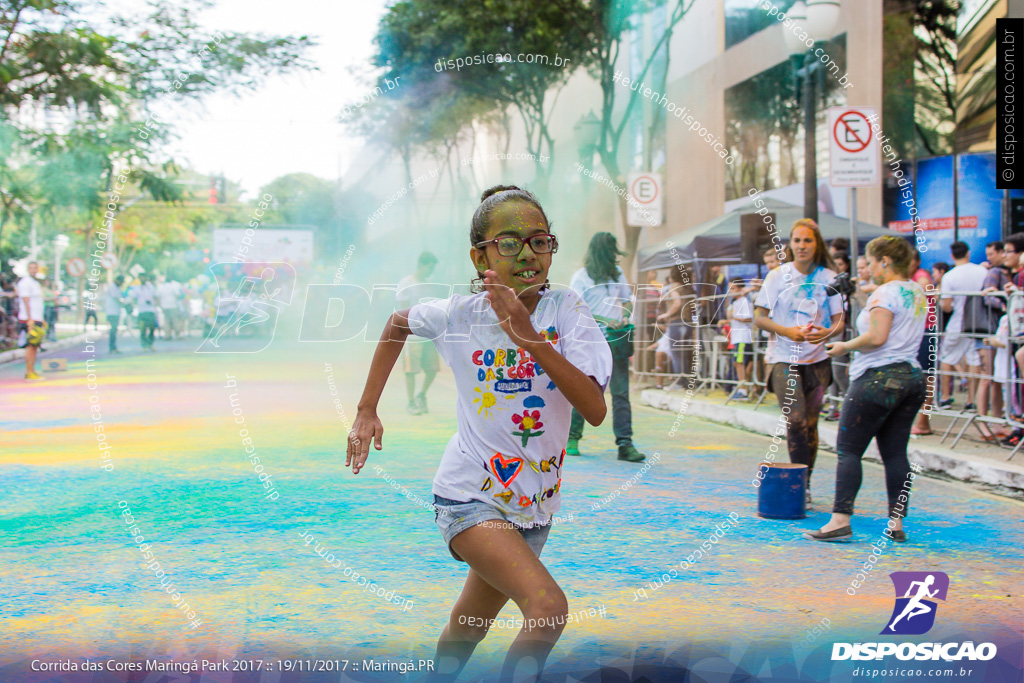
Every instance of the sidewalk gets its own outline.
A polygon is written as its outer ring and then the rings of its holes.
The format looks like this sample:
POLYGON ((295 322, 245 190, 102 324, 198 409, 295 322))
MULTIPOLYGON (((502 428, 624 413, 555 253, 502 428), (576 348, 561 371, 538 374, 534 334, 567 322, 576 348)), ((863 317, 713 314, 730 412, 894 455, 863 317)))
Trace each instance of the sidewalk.
MULTIPOLYGON (((44 341, 42 348, 46 350, 39 353, 37 358, 41 360, 53 355, 53 352, 62 351, 76 346, 85 342, 87 334, 82 332, 68 337, 60 338, 56 341, 44 341)), ((11 363, 24 359, 25 355, 25 350, 23 347, 0 352, 0 365, 11 363)), ((97 334, 96 332, 92 332, 94 339, 97 334)))
MULTIPOLYGON (((948 420, 933 419, 934 435, 911 439, 908 451, 910 459, 930 474, 983 486, 989 492, 1024 500, 1024 448, 1010 461, 1005 460, 1011 451, 964 436, 954 451, 949 446, 954 438, 952 434, 943 445, 939 443, 948 420)), ((667 391, 651 388, 639 389, 641 403, 674 413, 678 416, 690 416, 764 435, 775 434, 781 413, 774 396, 770 394, 755 412, 756 398, 748 402, 733 402, 726 405, 727 394, 720 390, 714 390, 707 394, 694 392, 688 399, 684 388, 667 391)), ((821 448, 834 453, 839 423, 821 420, 819 424, 819 440, 821 448)), ((881 461, 873 440, 864 458, 871 460, 881 461)))

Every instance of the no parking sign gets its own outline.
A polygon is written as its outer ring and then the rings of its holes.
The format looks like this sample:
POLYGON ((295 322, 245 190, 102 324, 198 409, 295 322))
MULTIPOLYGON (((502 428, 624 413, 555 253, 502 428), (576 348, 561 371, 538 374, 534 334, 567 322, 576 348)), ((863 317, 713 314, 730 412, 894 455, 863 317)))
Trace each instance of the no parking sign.
POLYGON ((866 107, 833 107, 828 110, 830 141, 830 180, 832 185, 838 187, 876 186, 879 181, 879 168, 878 143, 870 122, 876 115, 875 109, 866 107))
POLYGON ((80 277, 84 275, 85 271, 85 264, 82 258, 77 257, 70 259, 66 265, 66 270, 71 277, 80 277))

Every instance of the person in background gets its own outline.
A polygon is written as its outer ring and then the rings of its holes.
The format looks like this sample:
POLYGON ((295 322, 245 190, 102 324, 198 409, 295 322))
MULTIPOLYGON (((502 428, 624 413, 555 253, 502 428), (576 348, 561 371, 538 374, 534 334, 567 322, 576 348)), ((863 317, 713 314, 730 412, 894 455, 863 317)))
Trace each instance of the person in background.
POLYGON ((163 336, 164 340, 175 338, 180 335, 181 319, 181 312, 183 293, 180 283, 170 280, 165 276, 157 288, 157 298, 166 324, 163 336))
MULTIPOLYGON (((977 376, 982 372, 981 359, 972 336, 963 334, 963 321, 967 297, 944 294, 940 297, 940 304, 943 311, 951 314, 941 349, 941 361, 943 398, 939 406, 946 407, 953 405, 953 380, 954 366, 966 359, 968 367, 969 400, 977 394, 977 376)), ((955 267, 943 276, 941 292, 980 292, 988 272, 983 266, 971 263, 968 244, 958 241, 950 245, 955 267)), ((964 410, 973 410, 977 406, 968 402, 964 410)))
MULTIPOLYGON (((838 237, 832 240, 829 247, 831 255, 837 266, 839 265, 837 257, 841 254, 846 256, 847 265, 849 262, 848 255, 850 244, 848 238, 838 237)), ((849 272, 849 267, 848 269, 844 272, 849 272)), ((841 273, 845 271, 837 271, 841 273)))
POLYGON ((124 294, 121 288, 125 279, 123 275, 117 275, 112 282, 107 285, 105 296, 105 313, 107 321, 110 326, 108 344, 109 353, 121 354, 117 347, 117 336, 121 313, 124 303, 124 294))
POLYGON ((789 245, 792 260, 769 273, 755 303, 755 322, 758 327, 776 335, 768 359, 773 365, 770 375, 770 385, 778 400, 780 408, 789 408, 787 427, 787 445, 791 463, 808 465, 806 503, 811 504, 810 482, 818 448, 818 422, 825 391, 832 379, 831 362, 824 348, 824 341, 841 333, 843 326, 843 304, 841 296, 828 294, 827 285, 836 279, 831 256, 815 221, 801 218, 791 229, 789 245))
MULTIPOLYGON (((641 323, 639 340, 645 345, 643 349, 647 352, 655 349, 658 341, 664 337, 664 326, 659 326, 657 320, 663 284, 658 280, 658 270, 646 271, 646 282, 640 287, 637 293, 637 300, 642 303, 643 319, 637 314, 633 315, 641 323)), ((634 359, 634 371, 647 371, 650 367, 650 357, 647 353, 643 358, 642 367, 637 367, 634 359)), ((663 364, 664 370, 656 370, 660 366, 655 350, 654 367, 654 373, 667 371, 668 362, 663 364)), ((662 386, 662 377, 656 377, 658 388, 662 386)))
MULTIPOLYGON (((766 360, 771 351, 773 340, 772 335, 765 330, 756 329, 757 350, 754 355, 761 358, 760 367, 760 381, 766 384, 770 370, 770 365, 766 360)), ((767 271, 770 272, 782 264, 778 253, 774 248, 769 248, 763 255, 763 261, 767 271)), ((763 279, 755 279, 750 282, 750 298, 753 305, 763 285, 763 279)))
POLYGON ((893 541, 903 542, 907 539, 903 527, 912 476, 907 451, 912 423, 924 400, 926 385, 921 368, 917 366, 917 354, 925 328, 926 302, 924 293, 917 284, 908 280, 912 248, 903 238, 886 236, 871 241, 867 247, 868 272, 877 287, 857 319, 858 336, 848 341, 837 341, 826 345, 830 356, 855 352, 850 368, 851 385, 842 409, 838 437, 835 499, 830 520, 820 529, 802 533, 805 538, 818 541, 837 541, 852 538, 851 516, 862 481, 862 457, 872 439, 876 440, 884 467, 893 541))
MULTIPOLYGON (((642 462, 646 456, 634 447, 629 390, 629 359, 632 354, 632 348, 627 329, 633 308, 632 289, 617 261, 624 254, 618 249, 616 237, 610 232, 598 232, 591 238, 584 260, 585 265, 572 276, 569 285, 589 306, 591 314, 609 343, 612 353, 612 370, 608 386, 612 397, 613 430, 620 460, 631 462, 642 462)), ((574 407, 572 411, 566 455, 579 455, 578 442, 583 437, 584 417, 574 407)))
MULTIPOLYGON (((408 402, 407 413, 414 415, 428 414, 428 408, 426 395, 439 370, 439 358, 433 342, 415 342, 405 345, 403 353, 403 360, 408 402), (419 393, 416 392, 416 375, 423 372, 424 377, 419 393)), ((416 270, 399 281, 396 294, 396 305, 398 310, 405 310, 434 297, 428 296, 427 287, 423 287, 434 271, 439 259, 430 251, 422 251, 418 257, 416 270)))
MULTIPOLYGON (((1024 286, 1024 258, 1020 258, 1024 252, 1024 233, 1014 233, 1008 237, 1004 244, 1003 256, 1004 260, 1004 266, 1010 272, 1010 281, 1004 285, 1004 292, 1011 297, 1024 286)), ((1019 415, 1020 398, 1017 385, 1011 381, 1008 381, 1010 391, 1006 393, 1010 402, 1008 413, 1015 416, 1019 415)), ((1008 341, 1007 353, 1017 359, 1018 364, 1024 364, 1024 346, 1012 340, 1008 341)), ((1002 434, 1008 438, 1015 430, 1002 434)))
POLYGON ((683 322, 684 297, 692 299, 692 275, 684 266, 680 265, 669 268, 668 279, 662 290, 662 299, 667 308, 657 316, 656 321, 666 325, 666 335, 670 338, 671 348, 670 356, 673 374, 680 375, 691 366, 684 367, 683 348, 684 340, 692 338, 694 328, 690 324, 683 322))
POLYGON ((44 319, 47 324, 47 330, 46 339, 52 341, 56 341, 56 325, 59 316, 58 309, 58 293, 51 279, 47 278, 42 281, 42 286, 44 294, 44 319))
MULTIPOLYGON (((944 262, 936 262, 931 269, 931 274, 935 291, 941 289, 941 282, 944 275, 950 270, 950 266, 944 262)), ((936 309, 936 313, 939 329, 944 332, 949 323, 949 317, 942 309, 942 307, 937 305, 936 309)))
POLYGON ((920 436, 932 434, 929 415, 932 408, 931 397, 935 389, 935 358, 933 354, 938 351, 938 324, 937 299, 933 282, 928 272, 921 267, 921 259, 918 250, 913 250, 910 267, 911 278, 926 294, 926 305, 927 315, 925 332, 918 350, 918 363, 925 374, 927 385, 925 401, 915 420, 911 430, 911 435, 920 436))
POLYGON ((981 264, 979 264, 988 269, 1002 267, 1003 263, 1003 241, 994 241, 986 244, 986 261, 981 264))
POLYGON ((867 259, 863 256, 859 256, 857 262, 857 279, 855 283, 856 287, 854 298, 858 303, 860 308, 863 308, 866 303, 869 296, 877 287, 871 280, 867 273, 867 259))
POLYGON ((729 334, 729 339, 735 350, 734 365, 737 377, 737 388, 731 397, 735 400, 749 400, 749 395, 745 387, 751 374, 753 360, 752 347, 751 326, 753 318, 752 306, 744 290, 742 278, 734 278, 730 283, 728 292, 729 300, 727 311, 727 319, 730 325, 729 334))
POLYGON ((671 367, 671 340, 667 334, 665 325, 661 323, 656 323, 655 326, 656 333, 660 334, 660 337, 646 348, 647 351, 655 351, 655 365, 654 370, 656 374, 656 389, 663 389, 663 375, 668 373, 671 367))
MULTIPOLYGON (((832 368, 833 372, 833 381, 826 394, 826 402, 822 410, 825 420, 830 422, 837 421, 840 413, 839 406, 839 398, 845 394, 849 385, 848 368, 850 359, 845 354, 833 358, 832 368)), ((836 251, 834 248, 839 240, 848 245, 848 240, 841 238, 836 238, 830 247, 836 267, 837 274, 850 274, 850 268, 851 264, 847 252, 843 250, 836 251)), ((848 327, 852 323, 847 318, 844 310, 844 325, 848 327)))
POLYGON ((833 259, 836 265, 836 270, 837 274, 850 273, 850 268, 851 264, 849 259, 849 255, 844 251, 840 251, 833 255, 833 259))
POLYGON ((135 307, 139 325, 141 346, 143 351, 155 352, 154 343, 155 331, 157 327, 156 306, 157 292, 148 273, 142 273, 139 277, 140 283, 134 290, 135 307))
POLYGON ((29 381, 42 381, 44 378, 35 372, 35 363, 38 351, 45 334, 44 308, 44 294, 43 289, 36 277, 38 270, 38 264, 34 261, 27 264, 27 275, 19 279, 16 288, 19 306, 18 313, 19 328, 18 332, 20 340, 22 333, 26 336, 22 345, 25 349, 26 372, 25 379, 29 381))
POLYGON ((703 292, 698 296, 714 296, 713 300, 707 302, 710 323, 715 324, 722 320, 725 309, 724 304, 729 285, 722 266, 710 266, 708 270, 708 282, 713 285, 713 291, 711 287, 705 286, 703 292))
POLYGON ((16 292, 14 279, 4 275, 0 275, 0 350, 5 350, 16 341, 18 333, 18 312, 19 304, 16 292))
MULTIPOLYGON (((1001 398, 1004 386, 1013 379, 1009 349, 1009 315, 1005 314, 999 320, 996 333, 992 336, 985 339, 985 343, 996 350, 994 356, 992 385, 1001 398)), ((1005 433, 993 433, 985 422, 977 422, 986 441, 995 441, 1002 437, 1012 436, 1012 430, 1005 433)))
POLYGON ((89 303, 92 304, 85 307, 85 315, 83 325, 83 332, 84 332, 90 319, 92 319, 94 326, 94 331, 98 330, 98 317, 96 311, 96 307, 97 307, 95 298, 92 298, 89 303))
POLYGON ((1005 292, 1010 293, 1017 280, 1021 275, 1022 268, 1021 255, 1024 251, 1024 234, 1020 233, 1016 233, 1008 237, 1004 243, 1003 256, 1003 266, 1009 277, 1009 282, 1006 283, 1003 288, 1005 292))
MULTIPOLYGON (((1006 304, 1002 295, 1006 285, 1011 284, 1010 269, 1006 267, 1006 260, 1004 252, 1004 242, 997 241, 987 244, 986 253, 991 264, 981 290, 989 295, 984 298, 984 304, 992 320, 999 320, 1006 312, 1006 304)), ((1001 387, 998 391, 991 380, 994 370, 995 349, 980 340, 976 344, 982 362, 983 376, 978 381, 978 388, 975 400, 979 416, 1003 417, 1003 399, 1001 387)), ((995 436, 989 432, 985 423, 978 422, 984 439, 991 441, 995 441, 995 436)))

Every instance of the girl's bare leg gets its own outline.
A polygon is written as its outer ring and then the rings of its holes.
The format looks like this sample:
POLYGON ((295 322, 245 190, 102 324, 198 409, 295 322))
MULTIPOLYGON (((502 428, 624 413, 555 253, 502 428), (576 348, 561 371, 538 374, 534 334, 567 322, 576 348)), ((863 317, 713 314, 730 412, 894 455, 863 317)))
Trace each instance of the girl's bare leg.
POLYGON ((466 665, 476 646, 486 635, 488 627, 497 616, 509 598, 493 588, 470 568, 464 588, 452 611, 448 625, 444 628, 438 642, 434 665, 435 673, 429 680, 434 681, 454 681, 466 665))
POLYGON ((475 646, 486 634, 488 626, 508 599, 513 600, 522 612, 524 624, 508 652, 502 669, 502 679, 533 680, 538 676, 550 651, 564 628, 568 607, 565 595, 540 561, 520 535, 510 524, 496 520, 479 524, 461 533, 452 540, 452 548, 468 562, 472 570, 463 593, 458 600, 438 645, 438 666, 443 666, 441 655, 455 656, 459 659, 458 670, 462 668, 475 646), (472 616, 474 625, 468 624, 472 616))

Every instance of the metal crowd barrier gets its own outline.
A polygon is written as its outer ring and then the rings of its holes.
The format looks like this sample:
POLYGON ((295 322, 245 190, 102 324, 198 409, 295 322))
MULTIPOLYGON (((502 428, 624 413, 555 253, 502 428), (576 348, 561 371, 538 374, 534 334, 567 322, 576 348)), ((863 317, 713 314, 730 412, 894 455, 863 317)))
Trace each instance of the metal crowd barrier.
MULTIPOLYGON (((735 390, 740 384, 732 369, 736 349, 728 350, 729 338, 719 332, 718 321, 726 318, 727 294, 720 293, 701 296, 691 292, 682 296, 683 306, 676 324, 677 358, 682 372, 658 372, 655 367, 655 352, 647 349, 663 334, 653 319, 664 302, 656 287, 641 284, 635 303, 634 320, 636 331, 632 373, 639 378, 657 380, 668 389, 683 387, 696 393, 702 391, 706 394, 715 388, 724 389, 728 396, 726 404, 733 402, 735 390)), ((999 415, 982 415, 963 409, 964 403, 975 403, 976 391, 957 409, 938 405, 943 398, 940 388, 943 378, 952 376, 954 393, 959 379, 964 378, 991 383, 995 381, 995 368, 988 369, 982 356, 982 372, 969 372, 965 364, 962 370, 943 371, 940 365, 945 341, 952 336, 943 330, 925 333, 934 337, 934 366, 928 371, 931 405, 928 415, 950 418, 950 422, 940 441, 944 443, 957 428, 951 447, 955 448, 972 425, 987 442, 988 436, 979 424, 1024 429, 1024 382, 1020 375, 1013 354, 1024 345, 1024 291, 1009 296, 1003 292, 935 292, 928 292, 941 325, 953 315, 941 313, 941 296, 966 296, 964 330, 957 336, 974 340, 977 347, 984 338, 996 336, 998 321, 1005 312, 1016 311, 1016 316, 1011 315, 1005 375, 1009 379, 1000 386, 1003 397, 1003 412, 999 415), (992 332, 979 331, 983 319, 988 321, 992 332), (984 315, 971 316, 972 311, 984 311, 984 315), (981 299, 980 303, 970 304, 972 299, 981 299)), ((753 351, 753 369, 745 384, 756 411, 767 397, 765 353, 768 339, 754 326, 751 331, 753 351)), ((850 297, 851 313, 843 339, 850 339, 855 333, 852 328, 861 309, 855 298, 850 297)), ((833 359, 833 369, 848 368, 849 360, 833 359)), ((1011 459, 1024 444, 1022 437, 1006 459, 1011 459)), ((837 391, 832 400, 841 405, 844 396, 837 391)), ((989 347, 993 361, 997 349, 989 347)))

